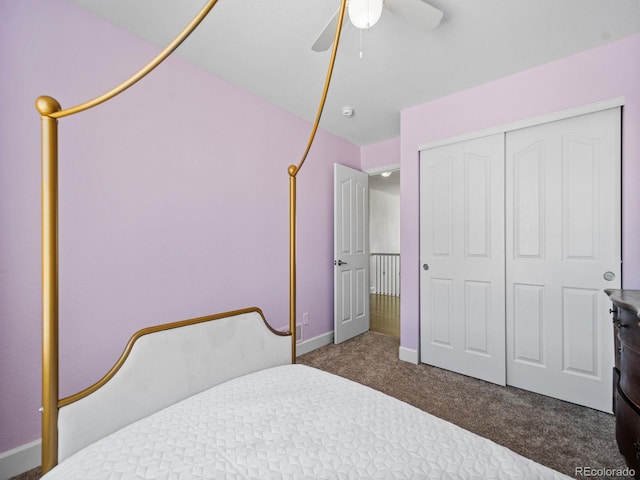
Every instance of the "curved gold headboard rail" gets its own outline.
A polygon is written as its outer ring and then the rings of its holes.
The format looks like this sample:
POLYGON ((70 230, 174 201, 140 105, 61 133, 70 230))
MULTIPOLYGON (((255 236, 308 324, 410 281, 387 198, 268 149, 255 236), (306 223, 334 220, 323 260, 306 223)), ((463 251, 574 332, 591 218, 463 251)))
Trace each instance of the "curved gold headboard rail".
POLYGON ((136 333, 129 342, 124 352, 109 373, 96 384, 80 393, 62 400, 58 413, 58 460, 62 461, 87 446, 134 422, 201 392, 234 378, 268 368, 290 364, 290 332, 275 332, 268 325, 259 309, 251 308, 147 328, 136 333))
POLYGON ((126 346, 123 352, 110 370, 96 383, 77 393, 59 400, 58 407, 63 407, 79 400, 87 396, 96 391, 103 386, 116 375, 129 356, 136 342, 143 336, 159 332, 227 318, 255 312, 260 315, 264 324, 272 334, 279 336, 289 336, 292 332, 284 331, 279 331, 273 328, 267 321, 262 310, 256 307, 242 309, 221 313, 153 326, 142 329, 133 334, 126 346))

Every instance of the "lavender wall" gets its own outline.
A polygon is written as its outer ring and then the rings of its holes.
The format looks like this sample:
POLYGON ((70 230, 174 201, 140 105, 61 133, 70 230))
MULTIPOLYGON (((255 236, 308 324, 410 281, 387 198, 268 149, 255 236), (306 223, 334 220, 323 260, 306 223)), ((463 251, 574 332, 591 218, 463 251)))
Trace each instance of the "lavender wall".
POLYGON ((400 158, 401 148, 400 137, 396 137, 381 142, 361 147, 361 168, 365 171, 378 170, 382 168, 394 165, 400 165, 401 157, 400 158))
POLYGON ((626 288, 640 288, 640 219, 637 206, 640 202, 640 67, 640 34, 613 43, 412 108, 403 111, 401 118, 401 242, 402 261, 401 345, 417 351, 419 334, 419 205, 418 145, 429 141, 450 137, 544 114, 621 96, 626 98, 623 113, 623 283, 626 288))
MULTIPOLYGON (((118 357, 130 335, 144 326, 254 305, 261 307, 276 328, 288 324, 288 165, 299 162, 311 125, 173 56, 139 84, 107 104, 60 121, 61 394, 69 394, 99 379, 118 357)), ((134 73, 157 53, 159 49, 99 20, 63 0, 30 0, 18 2, 0 1, 0 170, 0 453, 39 438, 41 309, 40 264, 40 190, 39 117, 33 105, 37 95, 49 94, 67 108, 101 94, 134 73)), ((309 312, 311 323, 304 334, 311 336, 332 330, 332 162, 359 167, 359 148, 321 130, 307 162, 299 175, 299 312, 309 312)))

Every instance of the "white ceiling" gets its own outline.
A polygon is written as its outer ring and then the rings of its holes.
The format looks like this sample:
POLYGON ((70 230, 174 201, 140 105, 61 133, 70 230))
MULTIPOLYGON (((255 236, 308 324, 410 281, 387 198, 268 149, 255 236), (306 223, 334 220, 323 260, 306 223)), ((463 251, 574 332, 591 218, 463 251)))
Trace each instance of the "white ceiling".
MULTIPOLYGON (((359 31, 350 25, 344 29, 321 127, 358 145, 366 145, 398 136, 400 129, 400 110, 640 32, 640 0, 427 0, 445 13, 441 26, 429 33, 416 32, 386 10, 377 25, 363 32, 364 57, 359 59, 359 31), (356 112, 350 119, 341 115, 341 107, 351 105, 356 112)), ((220 0, 206 20, 177 52, 204 68, 309 121, 314 120, 331 51, 314 53, 310 47, 340 4, 339 0, 220 0)), ((160 46, 164 46, 176 36, 206 2, 202 0, 70 0, 86 9, 160 46)))

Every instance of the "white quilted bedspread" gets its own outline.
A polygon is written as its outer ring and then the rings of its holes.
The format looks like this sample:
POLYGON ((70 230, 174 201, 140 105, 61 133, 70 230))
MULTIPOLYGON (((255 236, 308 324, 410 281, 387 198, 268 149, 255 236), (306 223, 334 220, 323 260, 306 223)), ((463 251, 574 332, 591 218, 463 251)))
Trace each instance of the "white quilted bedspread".
POLYGON ((43 480, 118 480, 159 479, 174 480, 211 479, 484 479, 553 479, 568 478, 490 441, 369 388, 330 374, 303 365, 290 365, 265 370, 232 380, 194 396, 124 428, 78 452, 49 472, 43 480))

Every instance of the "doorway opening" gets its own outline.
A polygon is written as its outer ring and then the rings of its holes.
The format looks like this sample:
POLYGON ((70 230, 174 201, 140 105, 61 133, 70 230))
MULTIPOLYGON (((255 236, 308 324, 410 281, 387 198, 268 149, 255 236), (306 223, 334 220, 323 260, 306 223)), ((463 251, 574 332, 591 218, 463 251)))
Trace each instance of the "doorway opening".
POLYGON ((400 182, 400 170, 396 169, 369 175, 369 234, 370 266, 370 330, 399 338, 400 334, 400 182))

